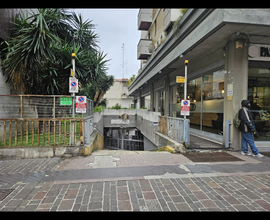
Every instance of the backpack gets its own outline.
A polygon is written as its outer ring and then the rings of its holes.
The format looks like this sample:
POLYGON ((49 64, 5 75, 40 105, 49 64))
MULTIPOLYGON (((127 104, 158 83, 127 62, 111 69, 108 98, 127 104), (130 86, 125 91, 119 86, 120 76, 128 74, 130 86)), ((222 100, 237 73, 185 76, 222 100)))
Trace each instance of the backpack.
POLYGON ((238 128, 239 128, 241 121, 239 118, 239 110, 238 112, 235 116, 234 121, 233 119, 233 123, 237 129, 238 128))

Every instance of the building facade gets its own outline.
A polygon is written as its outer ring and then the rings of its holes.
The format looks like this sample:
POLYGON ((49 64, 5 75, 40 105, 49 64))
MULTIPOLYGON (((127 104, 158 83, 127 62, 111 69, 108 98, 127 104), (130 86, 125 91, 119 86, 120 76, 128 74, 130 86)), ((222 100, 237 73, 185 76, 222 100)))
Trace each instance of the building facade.
POLYGON ((252 104, 251 109, 255 118, 255 125, 260 135, 255 141, 258 148, 270 149, 270 37, 270 9, 188 9, 185 14, 181 14, 180 9, 140 9, 138 17, 138 30, 143 31, 138 46, 138 57, 142 64, 138 75, 129 87, 130 95, 134 95, 134 102, 141 106, 146 100, 150 100, 150 111, 159 111, 163 115, 174 117, 180 117, 181 101, 184 96, 184 84, 176 82, 176 76, 184 76, 184 61, 189 59, 187 79, 188 84, 187 97, 191 102, 190 121, 191 133, 210 138, 225 144, 225 137, 229 135, 230 147, 235 150, 241 150, 241 134, 234 125, 230 125, 226 135, 225 124, 226 120, 232 123, 236 114, 241 107, 241 100, 248 99, 252 104), (172 28, 172 24, 177 20, 177 16, 182 18, 172 28), (152 33, 158 35, 153 37, 152 33))
POLYGON ((107 107, 111 107, 117 105, 115 104, 121 105, 122 108, 131 108, 133 105, 133 98, 128 96, 128 85, 129 79, 125 78, 121 78, 123 79, 114 79, 114 84, 110 88, 105 94, 103 98, 107 98, 108 104, 107 102, 107 107))

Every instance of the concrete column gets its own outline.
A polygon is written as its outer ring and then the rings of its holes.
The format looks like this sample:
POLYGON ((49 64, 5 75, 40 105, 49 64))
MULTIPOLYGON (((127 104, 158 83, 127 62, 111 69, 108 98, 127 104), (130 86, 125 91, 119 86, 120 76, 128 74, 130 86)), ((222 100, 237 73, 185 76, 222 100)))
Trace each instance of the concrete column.
POLYGON ((154 85, 152 82, 150 92, 150 111, 154 111, 155 106, 154 105, 154 94, 155 96, 154 89, 154 85))
POLYGON ((167 77, 165 79, 165 103, 164 116, 169 116, 170 112, 169 113, 170 108, 169 110, 170 104, 170 77, 168 74, 167 77))
MULTIPOLYGON (((243 99, 247 99, 248 85, 248 47, 244 45, 242 49, 236 49, 236 40, 239 40, 239 37, 233 35, 234 39, 229 43, 228 42, 225 58, 225 67, 224 82, 225 80, 224 87, 225 92, 224 95, 224 121, 223 132, 224 130, 223 139, 224 144, 225 142, 225 122, 227 119, 232 123, 235 116, 241 107, 241 102, 243 99), (234 89, 233 90, 232 96, 228 96, 229 94, 227 93, 230 88, 234 89)), ((241 132, 232 124, 230 127, 230 142, 233 143, 229 146, 234 150, 241 150, 241 132)), ((244 41, 246 39, 241 39, 244 41)))

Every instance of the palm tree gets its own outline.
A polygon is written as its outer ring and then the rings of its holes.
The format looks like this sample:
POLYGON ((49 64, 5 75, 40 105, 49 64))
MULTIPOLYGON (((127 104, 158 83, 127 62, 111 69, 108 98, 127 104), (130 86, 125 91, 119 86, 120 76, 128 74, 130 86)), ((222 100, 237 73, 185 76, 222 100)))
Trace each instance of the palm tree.
POLYGON ((106 64, 109 61, 104 59, 106 55, 97 51, 97 35, 91 30, 95 27, 91 22, 87 20, 83 23, 81 15, 61 9, 38 9, 37 13, 32 12, 30 16, 26 15, 25 17, 21 15, 15 18, 13 34, 8 42, 5 42, 6 47, 1 50, 1 56, 5 53, 5 58, 2 63, 3 74, 6 76, 8 82, 12 83, 16 89, 29 94, 69 94, 68 89, 68 77, 70 76, 71 60, 71 53, 76 53, 76 78, 78 78, 82 87, 90 83, 96 84, 98 78, 105 74, 107 69, 106 64))
POLYGON ((100 80, 101 78, 99 90, 95 91, 98 92, 99 92, 99 96, 96 100, 96 102, 94 99, 95 107, 98 106, 105 94, 114 83, 114 77, 110 75, 109 76, 101 77, 100 80))

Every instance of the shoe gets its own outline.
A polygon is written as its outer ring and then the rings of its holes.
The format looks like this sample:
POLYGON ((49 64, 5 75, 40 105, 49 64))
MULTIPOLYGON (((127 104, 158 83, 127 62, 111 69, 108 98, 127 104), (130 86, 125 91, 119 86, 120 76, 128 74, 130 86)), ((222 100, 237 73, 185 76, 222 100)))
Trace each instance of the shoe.
POLYGON ((241 155, 246 155, 248 154, 243 151, 241 151, 241 155))
POLYGON ((264 155, 263 155, 259 153, 257 155, 253 154, 252 155, 252 156, 260 158, 264 158, 264 155))

